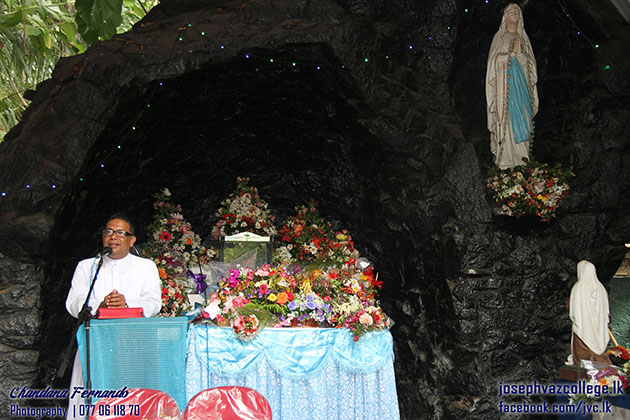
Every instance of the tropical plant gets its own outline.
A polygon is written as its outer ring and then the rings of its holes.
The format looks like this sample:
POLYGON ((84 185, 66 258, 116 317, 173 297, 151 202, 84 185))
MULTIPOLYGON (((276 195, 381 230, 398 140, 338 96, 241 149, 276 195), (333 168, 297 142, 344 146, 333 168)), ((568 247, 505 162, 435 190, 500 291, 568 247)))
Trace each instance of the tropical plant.
POLYGON ((27 91, 34 90, 37 84, 48 78, 58 60, 62 57, 83 53, 94 41, 109 39, 118 32, 125 32, 149 10, 157 4, 157 0, 0 0, 0 143, 4 138, 5 134, 18 123, 29 102, 27 91))

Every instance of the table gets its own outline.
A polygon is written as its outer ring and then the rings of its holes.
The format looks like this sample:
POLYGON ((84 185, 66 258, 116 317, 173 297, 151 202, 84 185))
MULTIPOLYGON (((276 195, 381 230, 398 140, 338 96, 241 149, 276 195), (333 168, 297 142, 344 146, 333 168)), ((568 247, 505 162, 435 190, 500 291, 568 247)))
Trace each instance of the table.
MULTIPOLYGON (((92 320, 90 331, 92 389, 146 388, 162 390, 173 397, 183 413, 187 402, 199 391, 217 386, 234 385, 250 387, 261 393, 271 405, 274 420, 292 419, 343 420, 395 420, 400 419, 393 365, 394 358, 392 337, 388 330, 370 333, 354 343, 350 331, 343 329, 296 328, 264 329, 249 343, 237 339, 231 328, 208 325, 192 325, 187 330, 187 318, 142 318, 138 319, 92 320)), ((85 350, 85 336, 82 327, 76 335, 83 355, 85 350)))
POLYGON ((261 331, 253 341, 245 342, 236 338, 230 327, 202 326, 191 326, 188 336, 186 375, 186 393, 188 400, 201 390, 218 386, 231 385, 243 386, 255 389, 265 397, 271 406, 274 420, 291 419, 344 420, 376 419, 391 420, 399 419, 399 413, 393 365, 394 360, 392 338, 389 331, 372 332, 354 343, 351 333, 345 329, 301 328, 268 328, 261 331))

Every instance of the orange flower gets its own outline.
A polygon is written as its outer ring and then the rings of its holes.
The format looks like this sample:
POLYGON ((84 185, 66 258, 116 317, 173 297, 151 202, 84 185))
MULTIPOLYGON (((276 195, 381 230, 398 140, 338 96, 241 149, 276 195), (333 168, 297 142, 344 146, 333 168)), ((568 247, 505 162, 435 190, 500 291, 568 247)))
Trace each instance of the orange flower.
POLYGON ((276 302, 277 303, 281 305, 284 305, 288 300, 288 296, 286 292, 282 292, 277 295, 276 302))
POLYGON ((162 279, 166 279, 167 277, 166 271, 162 268, 158 268, 159 277, 162 279))

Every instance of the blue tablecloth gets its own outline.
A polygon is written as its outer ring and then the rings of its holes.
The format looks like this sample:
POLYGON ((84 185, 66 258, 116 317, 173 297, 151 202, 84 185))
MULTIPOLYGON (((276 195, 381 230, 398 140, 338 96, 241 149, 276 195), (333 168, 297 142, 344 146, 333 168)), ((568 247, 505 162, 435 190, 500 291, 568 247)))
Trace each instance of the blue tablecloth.
MULTIPOLYGON (((394 360, 392 338, 389 331, 371 333, 354 342, 349 331, 342 329, 288 328, 262 330, 254 340, 247 342, 238 340, 231 329, 204 325, 187 327, 187 318, 140 318, 113 320, 92 320, 90 331, 92 389, 148 388, 164 391, 173 397, 183 412, 189 399, 202 390, 218 386, 235 385, 253 388, 265 396, 271 406, 274 420, 395 420, 400 419, 393 365, 394 360)), ((82 327, 77 334, 85 372, 85 332, 82 327)))
MULTIPOLYGON (((125 386, 129 388, 145 388, 163 391, 170 395, 177 403, 182 412, 188 403, 185 394, 185 366, 187 323, 187 317, 176 318, 143 318, 96 320, 90 321, 90 351, 92 390, 105 390, 120 389, 125 386)), ((76 334, 80 350, 83 372, 86 372, 85 341, 85 331, 83 325, 76 334)))
POLYGON ((253 341, 245 342, 238 340, 231 329, 211 326, 194 326, 189 329, 186 374, 186 393, 188 400, 201 390, 218 386, 231 385, 245 386, 257 390, 266 398, 271 406, 274 420, 290 419, 309 420, 369 420, 399 420, 399 413, 393 366, 393 350, 391 334, 387 331, 371 333, 354 342, 349 331, 342 329, 295 328, 263 329, 253 341))

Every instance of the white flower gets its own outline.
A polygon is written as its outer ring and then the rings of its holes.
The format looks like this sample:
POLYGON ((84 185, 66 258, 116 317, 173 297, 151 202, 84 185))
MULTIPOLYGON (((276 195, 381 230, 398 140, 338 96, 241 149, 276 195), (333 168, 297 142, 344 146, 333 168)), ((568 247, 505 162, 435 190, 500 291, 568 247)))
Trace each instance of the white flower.
POLYGON ((354 279, 353 279, 350 286, 353 292, 357 293, 357 292, 361 290, 360 284, 354 279))
POLYGON ((317 248, 314 243, 315 242, 311 242, 308 244, 303 246, 304 251, 314 255, 317 253, 317 248))
POLYGON ((220 313, 221 315, 221 309, 218 301, 214 301, 208 305, 204 310, 205 312, 209 314, 210 319, 215 319, 220 313))
POLYGON ((367 312, 363 314, 359 317, 359 319, 360 323, 364 325, 368 325, 368 326, 373 324, 373 320, 372 316, 368 313, 367 312))

